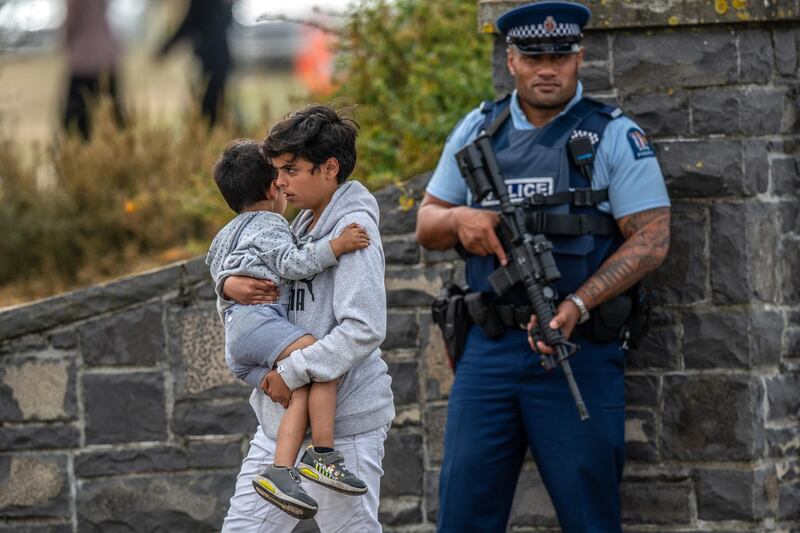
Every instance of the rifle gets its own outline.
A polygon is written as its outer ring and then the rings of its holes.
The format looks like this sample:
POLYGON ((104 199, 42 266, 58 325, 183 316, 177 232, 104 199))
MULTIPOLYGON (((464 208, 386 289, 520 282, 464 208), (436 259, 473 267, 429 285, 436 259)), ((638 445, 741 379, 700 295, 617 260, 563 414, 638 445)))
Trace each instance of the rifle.
POLYGON ((542 234, 532 234, 527 229, 524 205, 515 206, 511 201, 488 135, 484 131, 473 143, 466 146, 456 154, 459 169, 475 199, 479 202, 491 193, 500 203, 500 238, 510 259, 506 266, 501 266, 488 277, 494 293, 502 297, 515 283, 522 282, 537 319, 541 334, 548 345, 556 349, 556 355, 540 354, 542 366, 549 371, 561 366, 582 421, 588 419, 589 415, 567 359, 578 350, 579 346, 566 340, 560 330, 551 329, 549 325, 555 314, 556 291, 550 284, 560 279, 561 275, 552 254, 552 243, 542 234))

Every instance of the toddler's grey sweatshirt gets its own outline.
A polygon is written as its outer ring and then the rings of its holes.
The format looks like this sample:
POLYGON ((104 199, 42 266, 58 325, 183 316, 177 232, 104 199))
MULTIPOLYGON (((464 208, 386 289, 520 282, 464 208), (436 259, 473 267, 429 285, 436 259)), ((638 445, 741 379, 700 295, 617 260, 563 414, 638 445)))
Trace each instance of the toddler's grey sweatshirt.
POLYGON ((222 319, 226 309, 235 303, 223 298, 222 291, 223 282, 228 276, 237 275, 269 280, 278 284, 282 303, 287 304, 291 293, 291 281, 310 277, 326 268, 338 264, 328 239, 316 241, 300 248, 284 216, 268 211, 247 211, 236 216, 214 238, 206 258, 214 282, 217 295, 217 309, 222 319))
MULTIPOLYGON (((335 424, 335 437, 364 433, 392 422, 395 413, 390 378, 379 348, 385 337, 386 325, 386 301, 384 281, 384 258, 378 226, 379 212, 376 200, 362 184, 350 180, 340 185, 314 227, 308 230, 313 218, 311 211, 302 211, 292 224, 292 228, 304 246, 329 240, 339 235, 346 226, 354 222, 364 227, 372 240, 367 248, 340 256, 338 266, 327 269, 309 279, 295 282, 289 317, 293 322, 309 331, 319 339, 315 344, 293 353, 281 362, 284 369, 281 375, 291 390, 314 381, 324 382, 342 378, 338 391, 335 424)), ((285 410, 259 390, 254 390, 250 400, 265 434, 276 439, 279 422, 285 410)))

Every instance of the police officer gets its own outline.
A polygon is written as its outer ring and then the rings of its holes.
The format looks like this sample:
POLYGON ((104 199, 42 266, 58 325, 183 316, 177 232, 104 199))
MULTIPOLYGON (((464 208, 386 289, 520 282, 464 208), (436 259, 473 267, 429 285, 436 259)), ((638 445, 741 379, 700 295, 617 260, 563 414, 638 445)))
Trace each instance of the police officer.
MULTIPOLYGON (((492 302, 506 329, 499 338, 474 325, 469 329, 450 395, 440 487, 439 531, 450 533, 474 531, 504 532, 525 452, 529 447, 564 532, 621 532, 619 488, 624 458, 624 353, 622 340, 603 329, 608 313, 641 278, 661 264, 669 248, 669 199, 654 151, 641 129, 618 109, 584 97, 578 74, 585 53, 579 42, 591 12, 579 3, 537 2, 509 10, 497 20, 497 29, 506 36, 508 68, 515 82, 515 91, 506 99, 487 103, 467 114, 451 133, 418 212, 417 238, 425 248, 441 250, 460 246, 466 257, 466 278, 471 291, 490 292, 487 276, 508 258, 495 231, 498 223, 497 202, 491 196, 477 204, 470 195, 453 156, 482 131, 488 132, 513 202, 526 202, 529 231, 545 234, 553 243, 555 260, 563 278, 554 285, 561 296, 551 325, 581 348, 569 361, 591 417, 581 422, 562 371, 544 371, 535 352, 552 353, 552 348, 527 336, 525 290, 514 291, 492 302), (571 159, 570 140, 587 136, 594 150, 594 163, 582 172, 571 159)), ((527 329, 537 324, 532 316, 527 329)))

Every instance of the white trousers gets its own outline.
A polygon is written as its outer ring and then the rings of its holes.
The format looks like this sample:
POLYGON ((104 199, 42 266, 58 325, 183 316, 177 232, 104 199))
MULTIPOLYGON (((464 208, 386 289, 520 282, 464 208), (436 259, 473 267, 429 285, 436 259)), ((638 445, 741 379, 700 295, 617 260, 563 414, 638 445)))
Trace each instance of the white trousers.
MULTIPOLYGON (((384 445, 389 425, 367 432, 334 440, 334 448, 343 454, 346 468, 367 484, 368 492, 362 496, 349 496, 341 494, 304 479, 301 486, 318 502, 319 509, 315 519, 321 533, 371 533, 383 531, 377 517, 380 495, 380 480, 383 474, 382 461, 384 454, 384 445)), ((222 533, 290 533, 299 521, 280 510, 257 495, 252 485, 253 478, 268 465, 273 463, 276 441, 265 435, 259 425, 237 479, 235 492, 230 501, 230 506, 222 527, 222 533)))

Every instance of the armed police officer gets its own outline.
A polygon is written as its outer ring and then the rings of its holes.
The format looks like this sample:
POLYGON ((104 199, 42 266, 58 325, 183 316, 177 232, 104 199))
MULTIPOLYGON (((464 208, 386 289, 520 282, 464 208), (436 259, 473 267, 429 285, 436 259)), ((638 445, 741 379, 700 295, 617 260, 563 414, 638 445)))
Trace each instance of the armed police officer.
POLYGON ((508 44, 507 65, 516 85, 511 95, 496 102, 487 102, 466 115, 449 137, 418 213, 416 236, 423 247, 440 250, 458 248, 465 258, 469 293, 464 297, 466 313, 456 313, 449 331, 466 331, 464 340, 449 345, 457 360, 454 384, 450 395, 440 487, 439 532, 504 531, 525 452, 529 447, 564 532, 620 532, 619 484, 624 462, 624 351, 638 302, 637 282, 663 262, 669 246, 669 200, 655 153, 641 129, 618 109, 585 97, 577 76, 585 55, 580 40, 591 11, 575 2, 538 2, 513 9, 500 16, 496 24, 508 44), (489 275, 510 260, 497 233, 499 218, 495 195, 478 202, 465 183, 454 155, 482 133, 488 135, 512 202, 526 207, 526 229, 549 239, 561 279, 553 284, 559 295, 550 326, 581 348, 568 360, 591 417, 582 422, 562 370, 543 370, 535 353, 554 353, 538 335, 528 336, 539 329, 523 287, 498 297, 490 290, 489 275), (576 156, 571 141, 583 138, 584 153, 576 156))

